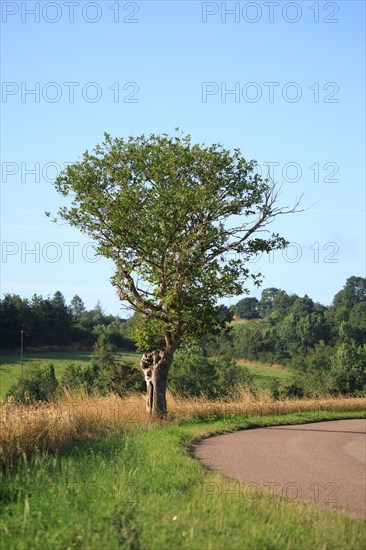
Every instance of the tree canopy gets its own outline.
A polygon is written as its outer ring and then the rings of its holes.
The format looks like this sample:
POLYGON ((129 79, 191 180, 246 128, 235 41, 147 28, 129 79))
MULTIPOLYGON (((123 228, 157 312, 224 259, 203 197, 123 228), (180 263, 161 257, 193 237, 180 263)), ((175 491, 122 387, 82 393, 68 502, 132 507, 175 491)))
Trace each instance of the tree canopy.
POLYGON ((247 266, 250 256, 262 250, 268 251, 286 246, 286 241, 277 234, 259 233, 273 219, 287 210, 276 207, 277 193, 274 185, 256 174, 254 161, 247 162, 237 148, 233 154, 218 144, 207 147, 192 144, 189 136, 171 138, 166 135, 123 139, 114 139, 105 134, 105 141, 91 153, 85 152, 82 161, 69 166, 64 174, 55 181, 56 188, 62 195, 72 197, 72 206, 60 208, 60 217, 90 236, 98 243, 98 253, 114 260, 116 267, 113 282, 121 298, 148 321, 144 326, 143 347, 152 333, 163 337, 167 331, 183 337, 210 332, 218 323, 222 323, 222 315, 217 315, 216 300, 228 295, 241 295, 245 290, 245 283, 250 276, 259 284, 261 274, 251 274, 247 266), (229 225, 224 222, 233 217, 233 222, 229 225))

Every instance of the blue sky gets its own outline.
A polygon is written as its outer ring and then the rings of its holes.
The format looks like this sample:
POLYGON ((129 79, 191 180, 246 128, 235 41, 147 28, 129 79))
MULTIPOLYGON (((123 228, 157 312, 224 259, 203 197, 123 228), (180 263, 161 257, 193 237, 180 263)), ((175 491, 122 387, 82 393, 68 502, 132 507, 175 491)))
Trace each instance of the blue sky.
MULTIPOLYGON (((264 174, 270 165, 274 179, 282 184, 281 203, 290 205, 304 192, 303 205, 313 207, 298 215, 284 217, 271 226, 293 243, 286 254, 279 252, 253 262, 253 269, 266 275, 262 288, 274 286, 328 304, 350 275, 365 275, 365 35, 365 5, 363 1, 319 2, 246 2, 154 1, 120 2, 107 0, 102 2, 2 2, 2 80, 1 291, 31 297, 34 292, 46 296, 60 289, 68 301, 77 293, 91 309, 99 298, 108 313, 125 315, 109 281, 114 266, 105 259, 94 259, 89 240, 76 229, 50 223, 43 212, 56 212, 62 201, 52 187, 52 180, 62 166, 77 159, 87 149, 102 141, 104 131, 116 136, 172 132, 178 126, 196 142, 220 142, 228 148, 240 147, 246 159, 256 159, 264 174)), ((251 294, 259 296, 261 291, 249 287, 251 294)))

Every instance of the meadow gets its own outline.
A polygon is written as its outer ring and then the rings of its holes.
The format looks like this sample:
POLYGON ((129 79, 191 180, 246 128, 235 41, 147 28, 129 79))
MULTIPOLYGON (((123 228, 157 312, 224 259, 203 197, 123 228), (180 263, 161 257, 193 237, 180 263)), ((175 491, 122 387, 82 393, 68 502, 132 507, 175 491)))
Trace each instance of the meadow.
MULTIPOLYGON (((48 364, 50 361, 55 367, 56 377, 60 380, 67 366, 71 364, 84 364, 91 360, 92 352, 43 352, 41 353, 29 353, 24 356, 23 365, 23 370, 25 377, 29 368, 33 364, 48 364)), ((271 365, 262 363, 244 360, 237 360, 238 365, 247 367, 253 376, 254 383, 257 389, 261 390, 269 387, 271 379, 275 378, 284 383, 290 383, 291 379, 291 374, 289 370, 279 365, 271 365)), ((21 372, 21 365, 19 355, 0 355, 0 398, 4 399, 11 385, 15 383, 21 372)), ((141 357, 141 353, 127 352, 129 353, 119 352, 118 357, 138 365, 141 357)))

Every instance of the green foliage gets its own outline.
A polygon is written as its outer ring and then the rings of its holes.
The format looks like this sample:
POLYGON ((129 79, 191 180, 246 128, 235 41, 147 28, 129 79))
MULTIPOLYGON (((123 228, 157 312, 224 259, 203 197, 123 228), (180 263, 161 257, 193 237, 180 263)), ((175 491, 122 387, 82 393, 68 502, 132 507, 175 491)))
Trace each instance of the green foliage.
POLYGON ((243 319, 255 319, 260 317, 258 306, 258 302, 257 298, 253 297, 248 297, 241 300, 235 305, 234 310, 235 315, 243 319))
POLYGON ((85 379, 85 366, 81 365, 70 363, 66 368, 62 376, 61 381, 61 386, 73 390, 80 387, 84 385, 85 379))
POLYGON ((128 361, 114 360, 103 367, 94 360, 86 366, 76 365, 69 365, 66 369, 61 381, 61 385, 72 390, 78 389, 82 389, 88 393, 93 393, 101 395, 106 395, 109 393, 114 393, 122 397, 134 392, 143 392, 145 389, 145 382, 141 372, 132 362, 128 361))
POLYGON ((132 392, 142 392, 145 388, 145 382, 141 371, 131 362, 118 360, 116 356, 115 348, 111 342, 111 338, 107 327, 99 327, 98 333, 99 333, 91 363, 85 366, 77 365, 69 365, 66 370, 62 379, 62 385, 71 389, 76 389, 81 388, 89 393, 95 393, 101 395, 105 395, 109 393, 114 393, 122 397, 132 392))
POLYGON ((333 302, 333 307, 337 309, 344 307, 349 313, 355 304, 366 301, 366 278, 353 276, 348 278, 345 285, 342 290, 337 293, 334 297, 333 302))
POLYGON ((258 176, 255 161, 245 161, 238 149, 231 152, 218 144, 207 146, 191 143, 191 137, 178 134, 172 138, 166 134, 115 139, 106 134, 103 143, 90 152, 86 151, 81 161, 71 165, 55 180, 55 189, 64 197, 72 197, 71 206, 59 209, 59 217, 77 228, 97 242, 97 252, 115 263, 115 273, 112 279, 122 301, 126 301, 136 313, 141 314, 144 319, 136 324, 135 336, 140 348, 156 347, 156 342, 174 342, 174 348, 181 342, 188 342, 223 328, 230 315, 225 316, 216 301, 228 295, 235 296, 243 293, 248 278, 259 284, 262 275, 249 273, 248 260, 260 252, 268 252, 286 246, 286 241, 277 234, 259 238, 259 231, 279 215, 293 210, 284 210, 276 206, 277 192, 272 183, 258 176), (235 226, 226 221, 240 217, 240 223, 235 226))
POLYGON ((269 388, 271 395, 273 399, 278 400, 281 396, 281 386, 280 381, 276 378, 272 378, 270 381, 269 388))
POLYGON ((110 336, 106 330, 103 326, 99 326, 97 331, 98 337, 94 347, 94 362, 102 368, 110 366, 109 365, 115 361, 115 356, 116 348, 111 342, 110 336))
POLYGON ((366 388, 366 345, 358 346, 354 341, 342 343, 338 348, 335 354, 332 358, 331 363, 330 375, 331 375, 335 391, 342 393, 352 394, 365 392, 366 388))
POLYGON ((212 399, 222 399, 228 397, 235 397, 241 390, 245 388, 253 391, 253 379, 247 368, 237 366, 233 361, 226 357, 222 357, 217 360, 211 360, 202 355, 201 349, 197 346, 191 346, 183 348, 177 352, 174 358, 169 379, 168 386, 172 393, 186 397, 197 397, 202 396, 212 399))
POLYGON ((281 292, 279 289, 273 287, 262 290, 261 297, 258 304, 258 309, 262 317, 267 317, 272 311, 273 306, 273 302, 278 293, 281 292))
POLYGON ((71 313, 75 319, 79 320, 82 314, 86 311, 85 308, 83 300, 77 295, 75 295, 72 299, 70 305, 70 309, 71 313))
POLYGON ((114 393, 122 397, 134 392, 144 392, 146 389, 146 385, 142 371, 135 366, 132 362, 122 361, 115 361, 114 363, 110 364, 108 368, 101 369, 100 375, 97 381, 96 386, 99 392, 103 394, 114 393))
MULTIPOLYGON (((279 395, 316 396, 332 392, 358 394, 364 392, 365 380, 365 370, 364 347, 366 343, 366 279, 351 276, 347 281, 343 290, 336 294, 332 305, 328 308, 314 302, 306 294, 303 298, 295 295, 290 296, 284 291, 274 288, 264 289, 257 307, 264 319, 259 321, 253 320, 244 324, 236 325, 231 336, 223 333, 205 340, 205 349, 207 354, 232 353, 230 357, 289 364, 295 375, 294 385, 280 387, 274 382, 271 390, 274 397, 279 395)), ((237 303, 238 307, 247 299, 237 303)))
POLYGON ((12 397, 15 401, 25 403, 33 403, 39 401, 52 401, 56 396, 58 386, 58 382, 55 375, 55 370, 53 364, 51 363, 47 365, 32 365, 31 370, 27 377, 19 378, 17 383, 10 387, 6 397, 12 397))
POLYGON ((121 349, 135 350, 133 342, 123 333, 124 321, 117 316, 105 315, 99 303, 91 311, 86 311, 83 302, 79 296, 73 296, 70 306, 66 305, 65 300, 61 292, 57 291, 52 299, 34 295, 31 300, 16 295, 6 294, 0 302, 0 320, 3 337, 0 341, 0 350, 12 351, 20 348, 20 333, 22 329, 25 349, 32 347, 55 346, 64 346, 76 343, 90 348, 96 341, 96 335, 95 330, 97 326, 102 325, 108 327, 108 333, 112 336, 111 341, 121 349))
POLYGON ((354 332, 354 337, 356 341, 360 344, 366 344, 366 300, 361 302, 357 303, 353 306, 349 315, 349 323, 354 332))

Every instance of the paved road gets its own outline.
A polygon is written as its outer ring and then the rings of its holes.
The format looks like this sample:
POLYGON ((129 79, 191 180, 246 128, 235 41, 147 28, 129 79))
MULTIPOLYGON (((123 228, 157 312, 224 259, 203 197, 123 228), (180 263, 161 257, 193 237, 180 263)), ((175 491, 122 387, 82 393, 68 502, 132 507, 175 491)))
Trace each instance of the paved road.
POLYGON ((352 515, 366 516, 366 419, 350 420, 334 421, 292 426, 281 426, 240 431, 230 434, 211 437, 197 444, 194 449, 195 456, 201 460, 205 466, 244 482, 249 482, 292 499, 297 498, 324 507, 341 510, 352 515))

